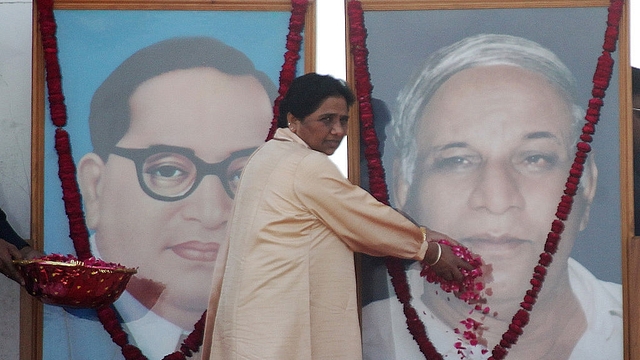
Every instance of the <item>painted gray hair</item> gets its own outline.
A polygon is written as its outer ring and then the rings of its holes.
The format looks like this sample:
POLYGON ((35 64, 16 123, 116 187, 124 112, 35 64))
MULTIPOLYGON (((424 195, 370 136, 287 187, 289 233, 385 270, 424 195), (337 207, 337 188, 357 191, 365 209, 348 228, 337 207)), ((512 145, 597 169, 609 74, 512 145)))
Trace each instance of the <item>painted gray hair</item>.
POLYGON ((572 127, 576 140, 580 130, 581 120, 584 116, 584 111, 577 105, 576 90, 576 81, 571 72, 554 53, 535 42, 520 37, 496 34, 481 34, 469 37, 442 48, 430 56, 398 95, 395 113, 392 117, 391 126, 392 132, 390 136, 398 152, 401 175, 407 183, 411 186, 417 155, 416 136, 418 124, 425 108, 438 88, 452 76, 460 71, 474 67, 501 65, 516 66, 542 75, 560 92, 571 109, 574 119, 572 127))

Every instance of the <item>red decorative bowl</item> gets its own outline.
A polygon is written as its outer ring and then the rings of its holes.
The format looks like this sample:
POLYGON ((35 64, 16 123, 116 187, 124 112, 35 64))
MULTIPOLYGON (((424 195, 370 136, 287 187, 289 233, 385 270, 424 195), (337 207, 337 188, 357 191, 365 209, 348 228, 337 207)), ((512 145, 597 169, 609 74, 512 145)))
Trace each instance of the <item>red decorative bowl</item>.
POLYGON ((25 279, 25 290, 44 303, 54 305, 81 308, 98 308, 112 303, 121 295, 130 279, 138 270, 131 268, 127 268, 119 264, 109 263, 93 258, 82 261, 71 255, 64 256, 57 254, 53 254, 31 260, 16 260, 14 263, 25 279))

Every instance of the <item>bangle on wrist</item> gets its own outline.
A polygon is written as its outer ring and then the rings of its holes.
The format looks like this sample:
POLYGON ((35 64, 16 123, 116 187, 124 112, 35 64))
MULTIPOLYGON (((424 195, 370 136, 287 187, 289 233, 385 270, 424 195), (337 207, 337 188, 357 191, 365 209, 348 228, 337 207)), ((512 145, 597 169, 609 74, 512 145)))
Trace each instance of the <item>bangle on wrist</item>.
POLYGON ((441 258, 442 253, 442 249, 440 244, 439 242, 435 242, 438 247, 438 251, 437 256, 435 261, 431 263, 427 263, 428 266, 433 266, 437 264, 441 258))
POLYGON ((427 231, 426 227, 422 226, 418 227, 420 228, 423 238, 423 242, 427 241, 427 231))
POLYGON ((428 249, 430 244, 427 240, 427 231, 426 227, 422 226, 419 227, 419 228, 422 234, 423 238, 423 243, 426 242, 427 244, 427 246, 425 250, 425 256, 428 249))

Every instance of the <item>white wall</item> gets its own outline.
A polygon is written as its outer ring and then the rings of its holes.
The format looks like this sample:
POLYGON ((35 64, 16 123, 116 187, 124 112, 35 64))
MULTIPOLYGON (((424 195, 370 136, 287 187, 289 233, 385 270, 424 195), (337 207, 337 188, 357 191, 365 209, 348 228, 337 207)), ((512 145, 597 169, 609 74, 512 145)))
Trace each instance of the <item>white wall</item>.
MULTIPOLYGON (((31 1, 23 0, 12 1, 0 0, 0 206, 7 214, 10 222, 21 236, 28 238, 30 222, 30 144, 31 139, 30 128, 31 72, 31 1)), ((0 359, 7 360, 18 359, 19 353, 19 285, 0 275, 0 359)))
POLYGON ((9 219, 18 233, 24 237, 29 237, 29 224, 30 168, 30 137, 31 61, 31 2, 26 0, 9 2, 5 0, 0 0, 0 207, 5 210, 9 219))
MULTIPOLYGON (((317 1, 316 16, 316 22, 318 30, 316 41, 316 73, 332 75, 337 78, 346 79, 346 41, 344 32, 345 26, 345 20, 344 16, 345 12, 344 0, 323 0, 317 1)), ((331 158, 341 170, 346 177, 347 175, 347 142, 345 138, 340 146, 331 157, 331 158)))

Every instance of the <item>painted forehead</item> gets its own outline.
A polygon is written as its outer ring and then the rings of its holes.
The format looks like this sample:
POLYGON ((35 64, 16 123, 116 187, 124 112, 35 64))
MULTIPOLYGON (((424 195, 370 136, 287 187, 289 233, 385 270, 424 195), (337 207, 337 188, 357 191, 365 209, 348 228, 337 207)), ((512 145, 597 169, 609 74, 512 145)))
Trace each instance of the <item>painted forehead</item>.
POLYGON ((418 142, 423 144, 430 139, 441 136, 479 138, 487 132, 503 130, 507 133, 526 139, 529 133, 549 132, 569 141, 572 134, 573 121, 572 108, 565 97, 543 76, 527 70, 515 67, 494 67, 466 69, 453 76, 438 89, 423 111, 416 130, 420 135, 418 142))

